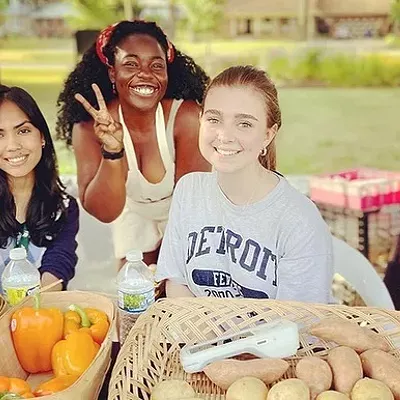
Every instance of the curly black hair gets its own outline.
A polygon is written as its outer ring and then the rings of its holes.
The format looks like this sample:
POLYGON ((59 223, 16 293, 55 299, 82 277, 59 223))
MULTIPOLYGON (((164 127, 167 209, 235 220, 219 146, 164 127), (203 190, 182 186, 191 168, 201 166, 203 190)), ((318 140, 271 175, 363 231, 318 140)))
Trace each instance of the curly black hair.
MULTIPOLYGON (((70 146, 72 139, 72 128, 74 124, 83 121, 89 121, 91 117, 79 102, 75 100, 74 95, 79 92, 92 104, 97 104, 96 98, 91 85, 95 82, 100 88, 107 104, 116 97, 113 91, 112 84, 109 78, 107 66, 97 56, 95 43, 85 52, 81 60, 65 81, 64 87, 57 100, 58 116, 56 127, 57 138, 64 140, 70 146)), ((167 64, 168 83, 165 98, 191 100, 201 103, 205 89, 210 79, 202 68, 196 64, 192 58, 182 53, 174 48, 175 55, 173 61, 167 64)), ((122 21, 115 27, 108 43, 103 49, 103 53, 107 58, 110 65, 114 65, 115 48, 126 37, 133 34, 146 34, 155 38, 167 55, 168 41, 166 35, 156 23, 143 21, 122 21)))
MULTIPOLYGON (((50 245, 61 230, 69 212, 64 203, 67 196, 65 188, 59 178, 56 155, 49 128, 43 115, 36 102, 28 92, 21 88, 0 85, 0 106, 6 101, 12 102, 26 114, 29 120, 42 134, 45 142, 41 158, 35 169, 35 183, 28 206, 26 218, 26 224, 33 244, 40 247, 50 245)), ((7 173, 0 169, 0 248, 6 248, 10 237, 16 238, 20 230, 19 224, 15 218, 16 208, 14 198, 10 189, 7 173)))

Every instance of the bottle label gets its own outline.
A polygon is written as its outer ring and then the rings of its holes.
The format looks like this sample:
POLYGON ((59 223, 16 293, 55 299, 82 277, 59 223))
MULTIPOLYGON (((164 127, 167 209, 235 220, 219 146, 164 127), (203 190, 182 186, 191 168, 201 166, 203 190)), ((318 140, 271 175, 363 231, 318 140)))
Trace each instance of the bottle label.
POLYGON ((137 294, 133 294, 126 292, 122 290, 118 290, 118 305, 121 310, 133 313, 140 313, 146 311, 147 308, 154 303, 155 299, 155 292, 154 288, 147 291, 137 294))
POLYGON ((14 306, 21 302, 25 297, 30 295, 34 293, 36 291, 40 289, 40 285, 37 285, 33 287, 8 288, 6 287, 2 288, 4 289, 5 296, 9 305, 14 306))

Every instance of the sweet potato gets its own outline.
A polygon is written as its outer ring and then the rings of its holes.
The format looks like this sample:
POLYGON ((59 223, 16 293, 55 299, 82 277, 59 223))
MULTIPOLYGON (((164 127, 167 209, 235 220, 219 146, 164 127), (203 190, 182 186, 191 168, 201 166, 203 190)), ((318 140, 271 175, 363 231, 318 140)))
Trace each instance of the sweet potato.
POLYGON ((225 390, 234 382, 239 379, 248 376, 254 377, 262 380, 265 384, 269 384, 282 377, 289 367, 289 364, 285 361, 281 359, 274 359, 256 359, 243 361, 231 359, 213 362, 204 368, 204 372, 213 383, 225 390))
POLYGON ((357 323, 347 320, 332 317, 323 319, 308 330, 310 334, 326 341, 332 341, 341 346, 346 346, 355 350, 359 353, 371 349, 379 349, 385 351, 389 351, 390 349, 388 342, 380 335, 365 327, 360 327, 357 323))
POLYGON ((333 386, 336 391, 349 395, 355 383, 359 380, 363 378, 363 373, 361 361, 356 351, 348 347, 341 346, 330 350, 327 360, 333 372, 333 386))
POLYGON ((329 364, 320 358, 313 356, 302 358, 297 364, 296 367, 296 377, 304 381, 308 386, 310 388, 311 398, 313 400, 322 392, 327 390, 331 388, 332 382, 332 372, 329 364))
POLYGON ((400 360, 391 355, 380 350, 373 349, 375 350, 368 350, 360 355, 363 369, 366 376, 381 381, 387 385, 393 394, 396 400, 400 400, 400 360))

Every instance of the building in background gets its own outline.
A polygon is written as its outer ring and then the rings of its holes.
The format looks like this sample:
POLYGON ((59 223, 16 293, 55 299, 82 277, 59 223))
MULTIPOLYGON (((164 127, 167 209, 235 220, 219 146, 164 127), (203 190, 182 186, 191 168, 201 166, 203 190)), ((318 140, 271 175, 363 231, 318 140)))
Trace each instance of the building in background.
MULTIPOLYGON (((270 37, 278 38, 311 39, 321 35, 328 35, 333 38, 356 38, 385 36, 391 29, 390 14, 390 5, 392 0, 235 0, 225 0, 224 21, 220 31, 223 36, 232 38, 247 37, 255 38, 270 37)), ((60 37, 71 36, 72 33, 66 20, 77 12, 71 1, 49 0, 11 0, 5 15, 5 23, 0 28, 0 35, 13 34, 29 36, 33 35, 43 37, 60 37)), ((148 19, 153 19, 160 23, 170 36, 174 37, 177 20, 185 17, 184 9, 179 3, 169 0, 126 0, 125 4, 134 4, 141 9, 139 18, 148 19)))
POLYGON ((7 7, 3 13, 3 17, 4 23, 0 28, 0 36, 13 35, 32 35, 32 29, 30 15, 32 8, 29 2, 20 0, 10 0, 9 6, 7 7))
POLYGON ((67 22, 67 19, 75 14, 75 11, 70 2, 49 2, 44 4, 33 11, 31 15, 33 31, 36 36, 43 37, 71 37, 72 32, 67 22))
POLYGON ((68 37, 72 35, 67 23, 67 18, 74 15, 75 11, 70 1, 63 2, 58 0, 39 0, 35 1, 25 0, 11 0, 9 6, 4 14, 5 18, 5 22, 1 29, 1 35, 8 35, 34 36, 45 37, 68 37))
POLYGON ((301 38, 313 38, 320 34, 326 34, 334 38, 349 38, 378 37, 387 34, 391 28, 390 21, 390 8, 391 0, 283 0, 279 1, 269 0, 226 0, 224 34, 232 38, 245 36, 252 37, 278 37, 301 38))

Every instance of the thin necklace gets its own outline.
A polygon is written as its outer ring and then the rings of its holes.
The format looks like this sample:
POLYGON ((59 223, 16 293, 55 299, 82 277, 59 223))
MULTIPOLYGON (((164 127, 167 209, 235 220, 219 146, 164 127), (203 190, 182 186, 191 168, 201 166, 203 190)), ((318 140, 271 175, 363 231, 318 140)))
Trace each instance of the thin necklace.
MULTIPOLYGON (((245 203, 241 205, 242 209, 243 212, 247 210, 247 209, 250 205, 256 193, 259 186, 260 185, 254 185, 254 188, 251 194, 251 195, 245 203)), ((221 192, 228 201, 232 202, 229 198, 224 192, 219 184, 220 183, 217 183, 219 188, 221 192)), ((258 181, 262 180, 260 179, 256 180, 258 181)))
POLYGON ((257 183, 254 187, 253 191, 247 202, 245 204, 242 210, 243 212, 246 211, 251 204, 252 201, 254 197, 257 192, 257 190, 259 187, 259 182, 261 181, 261 177, 259 176, 258 176, 256 182, 257 180, 257 183))
POLYGON ((253 191, 251 195, 247 201, 244 205, 243 210, 244 211, 248 208, 255 195, 257 191, 258 185, 255 185, 253 191))

